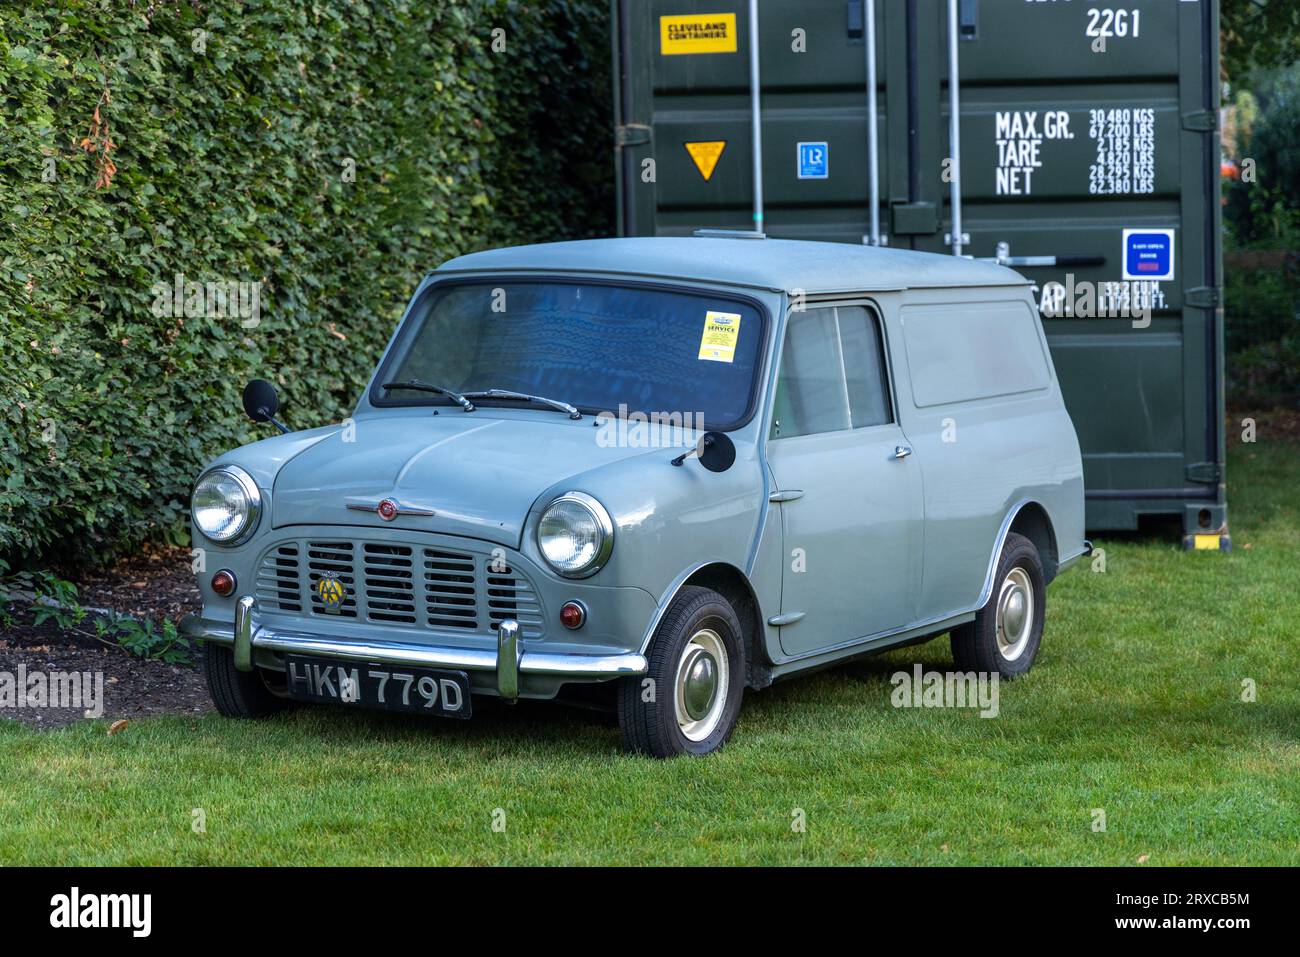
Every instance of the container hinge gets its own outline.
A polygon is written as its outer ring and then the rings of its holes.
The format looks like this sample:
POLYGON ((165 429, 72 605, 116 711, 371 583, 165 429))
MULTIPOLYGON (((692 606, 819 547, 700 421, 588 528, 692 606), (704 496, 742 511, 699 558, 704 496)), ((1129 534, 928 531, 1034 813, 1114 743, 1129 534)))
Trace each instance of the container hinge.
POLYGON ((1219 463, 1209 462, 1190 463, 1186 468, 1187 479, 1192 482, 1210 484, 1217 484, 1222 479, 1222 468, 1219 463))
POLYGON ((1184 301, 1186 305, 1196 308, 1215 308, 1222 304, 1222 291, 1217 287, 1206 287, 1202 286, 1184 290, 1184 301))
POLYGON ((646 125, 636 124, 616 125, 616 145, 619 147, 639 145, 651 142, 651 128, 646 125))
POLYGON ((1217 112, 1210 110, 1201 110, 1182 114, 1182 126, 1184 130, 1199 132, 1214 132, 1218 127, 1218 121, 1217 112))

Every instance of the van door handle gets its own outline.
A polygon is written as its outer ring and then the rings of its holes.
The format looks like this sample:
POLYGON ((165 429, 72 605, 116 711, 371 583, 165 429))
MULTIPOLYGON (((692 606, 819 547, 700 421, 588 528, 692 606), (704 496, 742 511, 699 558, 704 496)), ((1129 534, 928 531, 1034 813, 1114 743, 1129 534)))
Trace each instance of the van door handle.
POLYGON ((898 459, 903 459, 912 454, 912 448, 908 446, 899 445, 895 447, 893 458, 898 459))

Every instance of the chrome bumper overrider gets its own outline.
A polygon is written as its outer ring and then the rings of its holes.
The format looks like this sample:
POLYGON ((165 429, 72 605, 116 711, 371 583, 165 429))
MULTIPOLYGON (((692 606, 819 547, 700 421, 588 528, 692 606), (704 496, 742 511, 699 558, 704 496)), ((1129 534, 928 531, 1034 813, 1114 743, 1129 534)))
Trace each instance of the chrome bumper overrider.
POLYGON ((254 650, 313 655, 386 664, 430 667, 457 670, 495 672, 498 694, 509 701, 518 697, 520 674, 583 678, 608 678, 646 674, 648 663, 641 654, 591 655, 523 652, 517 623, 512 618, 500 623, 495 650, 460 648, 419 644, 338 639, 314 634, 255 625, 256 600, 249 595, 237 600, 234 626, 190 615, 180 623, 185 636, 233 647, 236 669, 252 671, 254 650))

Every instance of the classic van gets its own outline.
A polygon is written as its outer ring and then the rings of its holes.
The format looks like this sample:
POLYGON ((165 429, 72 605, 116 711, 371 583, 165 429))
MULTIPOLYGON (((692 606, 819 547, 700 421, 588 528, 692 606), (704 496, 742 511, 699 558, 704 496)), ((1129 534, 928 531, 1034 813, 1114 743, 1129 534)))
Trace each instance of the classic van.
POLYGON ((626 747, 660 757, 714 752, 732 735, 745 691, 858 655, 949 633, 956 668, 1013 677, 1031 668, 1043 638, 1047 584, 1086 552, 1081 458, 1026 279, 1005 267, 938 255, 836 244, 742 238, 659 237, 568 242, 481 252, 449 261, 422 281, 352 415, 345 423, 291 433, 279 423, 276 391, 258 379, 245 390, 245 412, 285 433, 219 456, 198 478, 191 507, 195 544, 205 549, 202 614, 184 622, 186 633, 204 639, 207 680, 217 709, 226 716, 266 716, 293 699, 469 718, 476 698, 602 697, 616 710, 626 747))

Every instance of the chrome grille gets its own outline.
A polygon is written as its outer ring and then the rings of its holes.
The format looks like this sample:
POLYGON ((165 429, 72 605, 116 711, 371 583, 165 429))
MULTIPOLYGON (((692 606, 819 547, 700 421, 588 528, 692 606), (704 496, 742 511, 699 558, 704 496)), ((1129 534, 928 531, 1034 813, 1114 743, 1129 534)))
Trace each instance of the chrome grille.
POLYGON ((365 542, 363 546, 363 576, 368 617, 371 621, 413 624, 416 618, 412 549, 407 546, 365 542))
POLYGON ((490 560, 486 563, 487 581, 487 601, 490 626, 494 628, 505 618, 514 618, 519 622, 521 633, 526 636, 541 633, 542 621, 540 605, 530 583, 511 568, 497 560, 490 560))
POLYGON ((475 630, 479 627, 476 570, 474 556, 427 548, 424 551, 424 581, 427 621, 432 627, 448 627, 475 630))
POLYGON ((494 555, 399 543, 315 539, 277 543, 264 556, 257 575, 256 596, 264 611, 361 620, 390 626, 485 633, 506 618, 516 618, 524 638, 541 637, 544 628, 540 602, 530 581, 506 562, 500 552, 494 555), (338 612, 327 612, 317 592, 317 581, 326 576, 337 576, 345 589, 345 598, 338 612))
POLYGON ((268 610, 289 613, 302 611, 298 565, 299 548, 297 543, 286 543, 272 549, 264 558, 258 572, 255 590, 256 597, 261 607, 268 610))
POLYGON ((307 582, 309 599, 314 613, 323 615, 328 614, 337 617, 356 618, 358 614, 356 580, 353 570, 355 550, 352 542, 314 542, 307 542, 307 582), (329 575, 336 575, 344 585, 345 597, 339 609, 333 612, 325 612, 322 600, 317 592, 317 581, 329 575))

